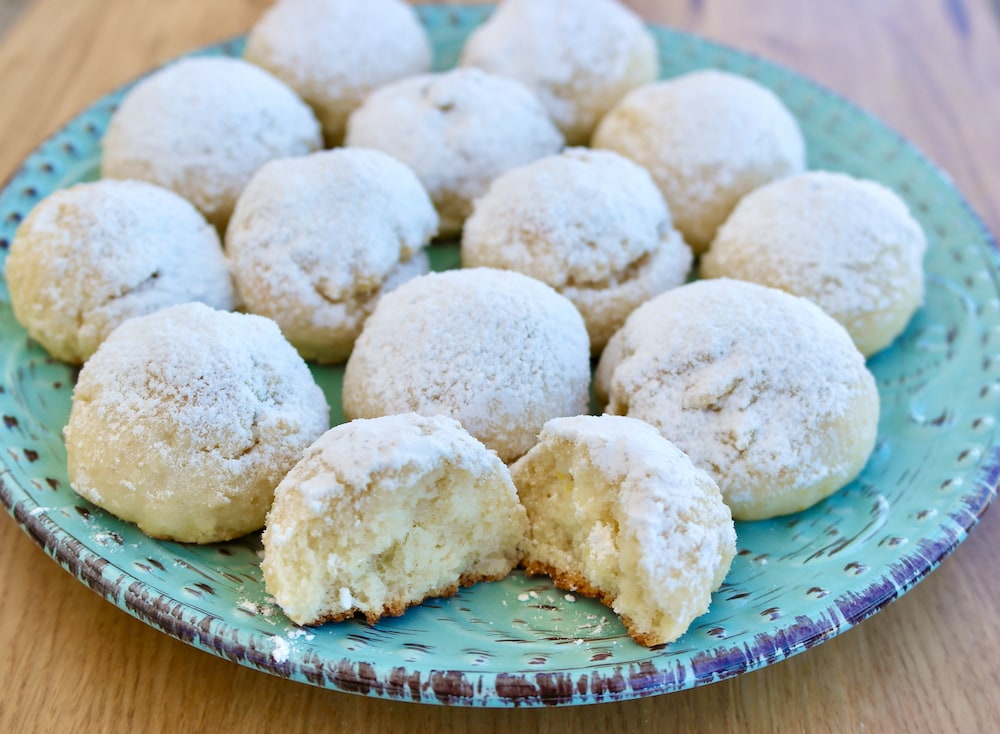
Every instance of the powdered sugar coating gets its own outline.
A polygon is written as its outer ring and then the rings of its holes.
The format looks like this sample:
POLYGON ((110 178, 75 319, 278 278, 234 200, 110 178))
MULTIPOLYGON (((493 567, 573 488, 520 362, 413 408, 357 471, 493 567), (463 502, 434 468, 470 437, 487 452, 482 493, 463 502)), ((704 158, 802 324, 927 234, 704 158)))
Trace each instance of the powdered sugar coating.
POLYGON ((484 193, 493 179, 510 169, 558 151, 563 146, 563 139, 536 97, 518 82, 470 68, 462 68, 446 72, 416 76, 388 84, 374 91, 350 117, 345 141, 346 145, 374 148, 389 153, 411 167, 428 191, 440 217, 440 234, 457 234, 471 210, 473 200, 484 193))
POLYGON ((646 645, 663 644, 678 638, 696 617, 708 610, 712 592, 722 584, 735 554, 736 534, 729 508, 724 503, 717 484, 684 454, 648 424, 632 418, 606 415, 556 418, 546 423, 535 446, 510 469, 528 513, 530 527, 524 564, 529 572, 550 573, 559 587, 597 596, 621 615, 631 635, 646 645))
POLYGON ((427 72, 431 67, 432 53, 427 34, 412 8, 399 0, 280 0, 263 14, 248 34, 244 57, 272 73, 291 87, 312 107, 322 125, 328 145, 338 145, 343 137, 347 117, 373 89, 397 79, 427 72))
POLYGON ((471 267, 484 266, 517 271, 543 281, 570 299, 581 312, 587 325, 592 351, 597 354, 634 308, 652 296, 683 283, 692 263, 692 253, 672 225, 669 209, 647 171, 614 152, 571 148, 509 171, 493 181, 485 195, 478 199, 462 233, 462 264, 471 267))
POLYGON ((425 415, 444 414, 453 418, 507 462, 527 452, 545 421, 557 416, 582 414, 587 408, 589 380, 589 342, 581 316, 569 301, 541 282, 517 273, 486 268, 475 268, 427 274, 409 281, 382 298, 364 328, 347 363, 343 388, 343 410, 349 418, 368 418, 409 411, 425 415))
POLYGON ((77 365, 89 358, 110 332, 126 319, 186 301, 201 301, 220 309, 234 308, 234 291, 218 235, 193 206, 172 192, 143 182, 103 180, 62 188, 40 202, 18 228, 6 262, 6 276, 15 317, 53 357, 77 365))
POLYGON ((320 127, 308 106, 284 83, 250 63, 227 57, 196 57, 179 60, 151 74, 129 91, 111 118, 103 141, 102 175, 110 178, 143 180, 171 189, 193 203, 212 223, 223 230, 241 190, 260 166, 274 158, 306 154, 321 147, 320 127))
POLYGON ((783 290, 812 300, 845 327, 862 353, 869 356, 888 346, 905 327, 923 299, 923 257, 926 250, 925 235, 897 194, 877 182, 859 179, 838 172, 812 171, 762 186, 742 200, 720 230, 701 263, 702 276, 739 278, 783 290))
POLYGON ((240 197, 226 233, 226 247, 242 299, 249 311, 275 319, 288 339, 304 358, 325 364, 346 360, 363 324, 383 292, 430 269, 423 249, 437 230, 437 216, 431 201, 414 174, 406 166, 380 151, 357 148, 342 148, 267 163, 255 174, 240 197))
POLYGON ((277 483, 298 460, 303 450, 328 428, 328 406, 306 365, 270 320, 257 316, 219 311, 192 302, 126 321, 110 335, 79 373, 65 436, 70 484, 80 495, 127 521, 134 522, 151 536, 186 542, 207 543, 231 539, 262 527, 277 483))
POLYGON ((771 91, 746 77, 715 70, 704 70, 644 86, 630 92, 606 115, 595 132, 592 143, 594 147, 615 150, 650 170, 673 214, 676 225, 697 255, 707 249, 717 230, 742 196, 767 182, 805 170, 804 141, 796 120, 771 91))
POLYGON ((318 438, 278 487, 263 536, 264 552, 262 570, 266 587, 290 618, 303 625, 341 619, 362 611, 371 623, 384 614, 397 615, 428 596, 449 595, 461 585, 505 576, 519 562, 527 521, 506 466, 454 420, 441 416, 426 417, 410 413, 344 423, 318 438))
POLYGON ((723 278, 698 281, 666 292, 637 308, 608 344, 596 371, 595 393, 608 401, 606 412, 647 420, 715 478, 736 519, 753 520, 800 511, 835 491, 858 475, 875 445, 880 401, 874 379, 844 328, 809 301, 767 287, 723 278))
POLYGON ((503 0, 487 21, 472 32, 463 49, 461 64, 517 79, 534 91, 570 145, 586 144, 601 117, 631 89, 653 81, 658 73, 658 54, 655 42, 638 16, 615 0, 503 0))

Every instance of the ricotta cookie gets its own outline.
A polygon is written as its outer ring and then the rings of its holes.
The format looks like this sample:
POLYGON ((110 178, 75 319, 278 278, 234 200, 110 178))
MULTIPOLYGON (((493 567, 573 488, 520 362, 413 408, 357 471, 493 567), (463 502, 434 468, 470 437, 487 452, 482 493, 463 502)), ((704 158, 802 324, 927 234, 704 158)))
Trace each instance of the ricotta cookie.
POLYGON ((109 178, 143 180, 171 189, 193 203, 218 229, 223 230, 238 196, 255 171, 270 159, 305 154, 322 146, 320 127, 310 109, 282 82, 252 64, 228 57, 196 57, 179 60, 150 74, 129 91, 112 116, 103 140, 102 175, 109 178))
POLYGON ((552 123, 538 99, 519 82, 470 68, 463 68, 441 73, 421 75, 390 83, 374 91, 350 117, 345 141, 347 145, 379 149, 397 158, 412 168, 428 191, 440 217, 440 235, 456 235, 471 210, 473 200, 483 194, 492 180, 510 169, 559 151, 563 144, 562 136, 552 123))
POLYGON ((428 597, 451 596, 461 586, 505 577, 520 560, 527 520, 506 466, 453 420, 441 416, 423 417, 411 413, 340 424, 316 441, 278 487, 263 536, 264 553, 261 567, 266 589, 294 623, 313 625, 363 614, 371 624, 383 616, 397 616, 428 597))
POLYGON ((539 430, 549 418, 584 413, 588 405, 590 373, 589 342, 583 320, 571 302, 541 282, 517 273, 485 268, 475 268, 427 274, 413 279, 383 297, 368 320, 348 361, 343 382, 343 409, 347 418, 369 418, 411 411, 426 415, 441 414, 451 416, 507 463, 525 453, 534 443, 539 430))
POLYGON ((639 307, 610 341, 599 362, 595 379, 595 393, 608 401, 606 412, 646 420, 714 477, 736 520, 762 519, 803 510, 841 488, 860 472, 874 448, 879 414, 879 393, 863 358, 844 328, 811 302, 771 288, 729 279, 701 280, 663 293, 639 307))
POLYGON ((116 329, 80 371, 65 436, 70 485, 83 497, 126 521, 134 522, 149 536, 183 542, 206 543, 228 540, 261 528, 277 485, 311 443, 328 428, 328 404, 307 367, 271 321, 258 316, 217 311, 197 302, 130 319, 116 329))
POLYGON ((733 519, 714 480, 648 424, 635 419, 606 415, 553 419, 544 426, 537 445, 511 466, 512 476, 528 514, 530 527, 524 564, 528 574, 549 574, 557 587, 596 597, 620 615, 632 638, 647 646, 669 643, 684 633, 694 619, 708 611, 712 592, 722 584, 737 549, 733 519))
POLYGON ((343 137, 347 117, 373 89, 397 79, 427 72, 431 68, 432 52, 427 35, 413 8, 399 0, 280 0, 263 14, 248 35, 244 58, 262 67, 289 85, 313 109, 321 124, 328 145, 338 145, 343 137))
POLYGON ((721 229, 701 263, 702 276, 735 278, 777 288, 813 301, 845 327, 860 351, 868 357, 887 346, 903 331, 923 299, 923 257, 926 250, 926 237, 902 200, 893 192, 877 182, 858 179, 841 173, 813 171, 768 184, 743 198, 721 229))
POLYGON ((410 169, 382 152, 357 148, 339 149, 268 162, 255 174, 240 197, 226 233, 226 246, 238 290, 247 310, 275 319, 286 337, 305 359, 322 363, 345 361, 363 324, 383 292, 430 269, 424 248, 437 230, 437 216, 430 199, 410 169))
POLYGON ((32 337, 54 357, 69 364, 81 364, 90 357, 110 332, 124 320, 183 302, 200 301, 225 311, 234 307, 234 291, 217 232, 190 203, 170 191, 143 182, 102 180, 58 190, 37 204, 15 232, 6 263, 6 276, 14 315, 32 337))
POLYGON ((649 298, 684 282, 692 262, 692 253, 673 226, 667 205, 647 172, 627 159, 612 152, 572 148, 507 172, 493 182, 486 194, 477 201, 463 231, 461 250, 463 266, 485 266, 518 271, 547 283, 572 301, 582 314, 589 333, 592 353, 597 354, 634 308, 649 298))
POLYGON ((598 121, 631 89, 653 81, 658 75, 658 52, 656 43, 638 16, 615 0, 503 0, 487 21, 471 34, 463 49, 461 64, 517 79, 536 93, 570 145, 587 145, 598 121))
POLYGON ((630 92, 603 118, 592 139, 592 146, 617 151, 648 169, 664 195, 677 226, 697 255, 707 249, 717 230, 742 196, 770 181, 805 170, 804 141, 796 120, 772 92, 749 78, 708 69, 644 86, 630 92))

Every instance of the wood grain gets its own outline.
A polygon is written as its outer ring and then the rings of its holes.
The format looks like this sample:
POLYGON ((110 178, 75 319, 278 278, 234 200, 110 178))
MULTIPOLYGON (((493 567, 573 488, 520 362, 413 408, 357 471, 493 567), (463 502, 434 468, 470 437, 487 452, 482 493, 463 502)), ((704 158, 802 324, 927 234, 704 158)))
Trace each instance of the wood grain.
MULTIPOLYGON (((325 731, 648 731, 975 732, 1000 730, 1000 635, 994 622, 1000 599, 993 569, 1000 552, 1000 516, 988 513, 960 549, 912 592, 854 630, 779 665, 709 687, 651 699, 581 708, 524 711, 444 709, 349 696, 278 679, 220 660, 160 634, 99 598, 60 569, 10 520, 0 520, 0 565, 4 582, 0 602, 0 731, 254 731, 278 727, 288 733, 325 731)), ((635 0, 632 4, 646 19, 686 29, 784 63, 852 98, 910 138, 951 175, 993 232, 1000 229, 1000 23, 991 0, 843 0, 834 4, 788 0, 698 0, 680 1, 635 0)), ((0 176, 7 178, 31 149, 98 95, 188 49, 244 32, 267 4, 261 0, 175 0, 143 4, 129 0, 36 0, 0 46, 0 176)))

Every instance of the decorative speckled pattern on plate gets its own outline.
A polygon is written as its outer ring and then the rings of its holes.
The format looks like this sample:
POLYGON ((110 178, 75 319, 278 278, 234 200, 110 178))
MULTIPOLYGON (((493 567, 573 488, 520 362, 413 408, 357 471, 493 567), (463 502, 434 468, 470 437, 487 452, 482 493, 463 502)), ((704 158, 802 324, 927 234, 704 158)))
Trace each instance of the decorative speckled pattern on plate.
MULTIPOLYGON (((614 614, 595 602, 556 591, 546 580, 515 574, 502 582, 476 585, 447 600, 434 600, 373 627, 354 621, 308 629, 292 625, 262 591, 258 536, 205 548, 155 541, 77 497, 68 486, 61 430, 69 415, 74 370, 48 359, 13 320, 4 283, 0 285, 0 497, 18 523, 66 569, 121 608, 172 636, 240 664, 314 685, 385 698, 475 706, 583 704, 661 694, 726 678, 773 663, 832 637, 874 613, 920 580, 960 543, 994 497, 1000 466, 996 417, 1000 414, 1000 310, 997 247, 946 177, 900 137, 840 98, 780 67, 678 32, 654 28, 661 50, 664 77, 710 65, 749 75, 775 90, 796 114, 806 133, 812 167, 833 168, 880 180, 903 195, 929 235, 927 301, 896 345, 870 361, 882 396, 882 416, 876 452, 858 480, 806 513, 772 521, 738 524, 739 554, 710 611, 675 643, 649 650, 631 642, 614 614)), ((122 91, 97 101, 30 156, 0 196, 0 260, 23 216, 40 198, 61 186, 97 176, 100 137, 122 91)), ((419 9, 435 43, 439 68, 452 64, 468 31, 484 18, 488 9, 426 7, 419 9)), ((333 404, 339 406, 339 370, 315 369, 333 404)), ((456 262, 455 248, 439 247, 433 256, 438 266, 456 262)), ((212 54, 239 54, 238 41, 203 51, 212 54)))

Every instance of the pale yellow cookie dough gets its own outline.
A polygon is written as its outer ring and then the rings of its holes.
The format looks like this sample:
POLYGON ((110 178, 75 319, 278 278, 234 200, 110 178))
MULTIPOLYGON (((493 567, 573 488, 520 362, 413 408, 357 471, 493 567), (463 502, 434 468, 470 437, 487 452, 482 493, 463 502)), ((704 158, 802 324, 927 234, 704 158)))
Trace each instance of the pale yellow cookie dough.
POLYGON ((264 556, 261 568, 266 588, 290 619, 300 624, 317 624, 362 613, 371 624, 383 616, 396 616, 428 597, 453 595, 459 586, 505 577, 520 560, 527 521, 506 466, 454 420, 441 416, 425 417, 410 413, 349 422, 335 427, 316 441, 278 487, 263 536, 264 556))
POLYGON ((537 445, 511 466, 511 473, 528 514, 530 526, 524 563, 527 572, 550 575, 558 587, 598 598, 621 616, 631 636, 645 646, 669 643, 684 633, 694 619, 708 611, 712 592, 722 584, 736 551, 736 534, 732 516, 712 478, 647 423, 632 418, 604 415, 552 419, 544 426, 537 445))

